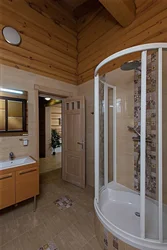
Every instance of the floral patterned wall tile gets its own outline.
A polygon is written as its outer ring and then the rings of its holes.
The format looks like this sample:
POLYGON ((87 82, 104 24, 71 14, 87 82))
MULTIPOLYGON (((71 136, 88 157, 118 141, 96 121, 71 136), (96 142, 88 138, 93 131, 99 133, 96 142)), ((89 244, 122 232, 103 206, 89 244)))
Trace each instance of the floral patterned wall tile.
MULTIPOLYGON (((147 81, 146 104, 146 135, 149 140, 146 141, 146 195, 152 198, 156 199, 156 153, 157 127, 156 123, 157 123, 156 117, 157 101, 157 57, 156 53, 154 53, 148 57, 147 68, 147 81)), ((140 133, 141 115, 141 69, 135 70, 134 83, 134 123, 137 128, 138 125, 138 130, 140 133)), ((137 142, 134 142, 134 188, 138 191, 140 191, 140 161, 137 156, 140 154, 140 150, 137 146, 137 142)), ((140 141, 138 144, 140 145, 140 141)))

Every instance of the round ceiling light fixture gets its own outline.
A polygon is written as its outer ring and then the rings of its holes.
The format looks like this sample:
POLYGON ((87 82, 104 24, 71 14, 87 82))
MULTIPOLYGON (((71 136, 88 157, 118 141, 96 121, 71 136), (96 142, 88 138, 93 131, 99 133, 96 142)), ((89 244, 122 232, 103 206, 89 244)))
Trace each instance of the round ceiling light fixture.
POLYGON ((2 34, 6 42, 12 45, 18 46, 21 42, 21 37, 18 31, 15 29, 11 27, 7 26, 5 26, 2 30, 2 34))
POLYGON ((46 101, 50 101, 52 99, 48 97, 45 98, 46 101))

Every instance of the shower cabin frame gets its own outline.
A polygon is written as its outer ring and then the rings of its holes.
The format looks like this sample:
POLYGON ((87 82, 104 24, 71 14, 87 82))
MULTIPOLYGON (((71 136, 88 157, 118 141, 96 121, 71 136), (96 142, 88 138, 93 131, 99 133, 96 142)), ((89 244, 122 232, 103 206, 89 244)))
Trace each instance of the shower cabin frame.
MULTIPOLYGON (((112 104, 113 111, 113 153, 112 151, 113 157, 113 179, 116 183, 117 179, 116 166, 116 86, 110 85, 98 78, 100 77, 98 75, 96 80, 95 83, 95 96, 99 96, 99 85, 100 81, 104 86, 104 135, 104 186, 105 188, 108 184, 108 89, 112 89, 113 106, 112 104)), ((95 183, 95 191, 95 196, 97 200, 97 202, 99 202, 99 172, 95 170, 95 182, 96 183, 97 180, 97 185, 95 183)), ((97 129, 99 129, 98 118, 96 121, 97 115, 96 115, 98 111, 98 117, 99 115, 99 107, 99 98, 95 98, 95 109, 98 108, 95 111, 95 124, 98 124, 97 129)), ((99 158, 96 154, 99 150, 99 146, 100 142, 99 142, 95 144, 95 166, 96 166, 96 162, 97 160, 99 165, 99 158)), ((98 139, 100 138, 95 138, 98 139)))
POLYGON ((112 61, 120 57, 133 53, 137 52, 141 52, 141 132, 140 153, 141 151, 140 176, 140 237, 143 241, 149 241, 151 245, 155 242, 156 244, 159 243, 163 245, 164 240, 163 237, 163 180, 162 161, 162 49, 167 49, 167 43, 152 43, 133 47, 123 50, 112 55, 105 59, 96 67, 94 77, 94 109, 95 113, 94 128, 94 143, 95 147, 94 151, 95 159, 95 207, 98 206, 99 202, 100 189, 99 182, 99 175, 100 171, 99 167, 100 163, 99 160, 100 140, 99 136, 100 128, 99 118, 100 118, 99 106, 100 102, 99 97, 99 86, 100 80, 104 85, 104 184, 103 189, 108 185, 108 88, 113 88, 113 181, 117 182, 117 173, 116 158, 117 154, 116 149, 116 86, 110 85, 103 81, 99 77, 99 71, 103 66, 112 61), (147 50, 157 50, 158 52, 158 118, 158 185, 158 198, 159 212, 158 210, 159 223, 158 227, 159 233, 159 239, 157 240, 146 239, 146 229, 145 222, 146 224, 145 215, 146 210, 145 199, 146 187, 145 183, 146 177, 145 173, 146 169, 146 84, 147 80, 146 76, 147 72, 147 50))

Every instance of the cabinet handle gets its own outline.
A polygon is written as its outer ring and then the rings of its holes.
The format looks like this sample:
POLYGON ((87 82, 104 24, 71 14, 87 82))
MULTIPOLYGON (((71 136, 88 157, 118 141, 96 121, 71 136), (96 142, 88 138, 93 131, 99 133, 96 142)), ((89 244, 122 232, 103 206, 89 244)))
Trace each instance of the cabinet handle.
POLYGON ((12 177, 12 174, 10 174, 0 177, 0 181, 1 180, 7 179, 12 177))
POLYGON ((32 169, 30 170, 19 172, 19 175, 23 175, 29 173, 37 171, 37 169, 32 169))

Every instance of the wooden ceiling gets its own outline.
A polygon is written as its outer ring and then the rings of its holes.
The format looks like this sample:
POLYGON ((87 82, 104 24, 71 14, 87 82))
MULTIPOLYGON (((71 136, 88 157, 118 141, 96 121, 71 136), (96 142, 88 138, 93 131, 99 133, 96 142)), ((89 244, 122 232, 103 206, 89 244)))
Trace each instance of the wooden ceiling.
MULTIPOLYGON (((62 2, 68 6, 69 6, 70 9, 73 10, 87 1, 88 0, 62 0, 62 2)), ((56 3, 56 0, 55 1, 56 3)))
MULTIPOLYGON (((76 24, 79 19, 97 10, 104 8, 120 23, 123 28, 127 26, 134 21, 136 13, 136 8, 134 0, 121 0, 117 1, 113 0, 25 0, 30 7, 42 15, 52 19, 56 23, 66 26, 71 29, 76 30, 76 24)), ((140 6, 139 2, 136 3, 140 6)))
POLYGON ((69 18, 70 15, 70 19, 73 19, 73 23, 76 23, 76 20, 93 11, 97 8, 101 7, 99 0, 26 0, 27 3, 33 8, 40 13, 47 16, 51 17, 54 21, 61 18, 62 22, 64 19, 64 23, 68 26, 69 18))

